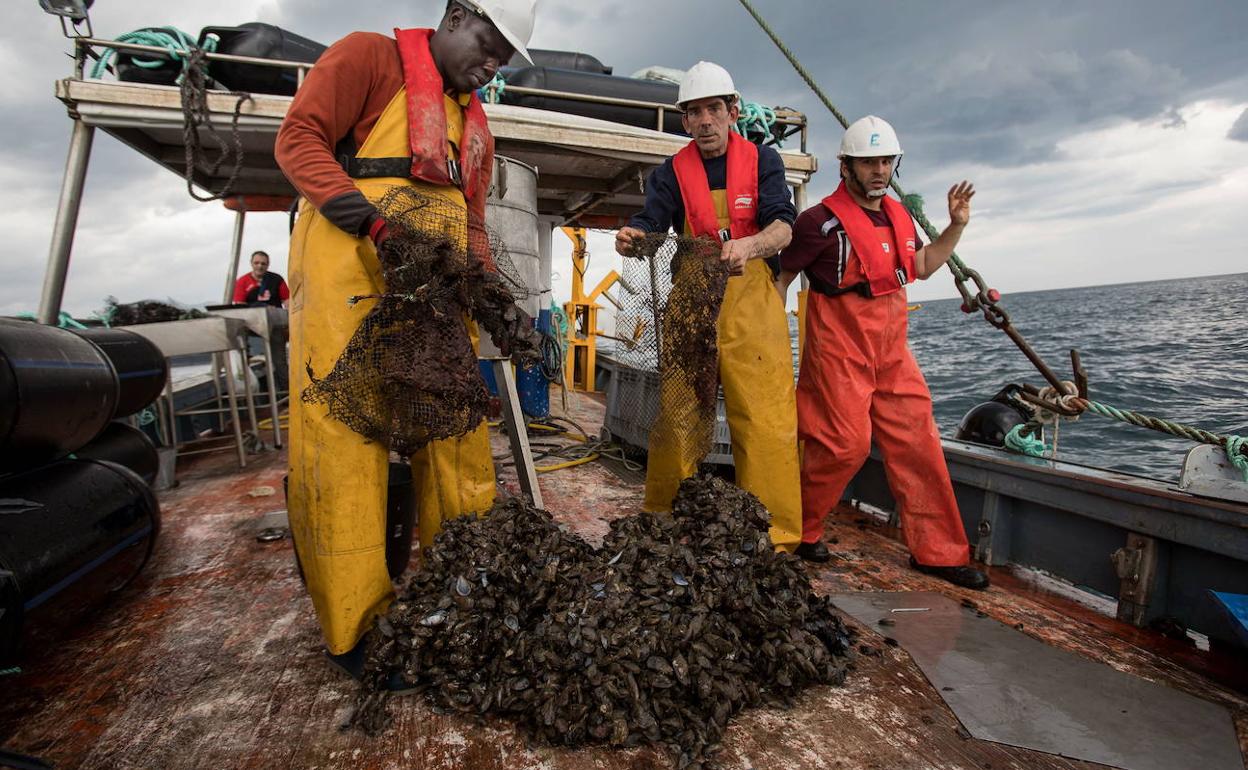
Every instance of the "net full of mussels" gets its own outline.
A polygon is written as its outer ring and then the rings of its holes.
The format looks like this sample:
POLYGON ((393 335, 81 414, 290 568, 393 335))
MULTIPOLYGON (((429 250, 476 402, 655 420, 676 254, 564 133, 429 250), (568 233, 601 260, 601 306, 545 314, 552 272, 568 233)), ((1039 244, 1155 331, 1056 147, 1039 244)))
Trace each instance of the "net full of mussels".
POLYGON ((814 594, 797 558, 775 552, 768 536, 768 513, 754 496, 720 479, 704 476, 682 482, 671 514, 644 513, 616 520, 598 550, 556 525, 548 513, 514 500, 499 504, 484 518, 465 517, 450 521, 370 639, 363 693, 352 723, 375 735, 387 727, 385 683, 397 674, 441 710, 513 719, 535 737, 556 745, 667 746, 679 767, 701 767, 715 750, 732 714, 754 705, 788 706, 805 686, 843 683, 854 639, 826 598, 814 594))

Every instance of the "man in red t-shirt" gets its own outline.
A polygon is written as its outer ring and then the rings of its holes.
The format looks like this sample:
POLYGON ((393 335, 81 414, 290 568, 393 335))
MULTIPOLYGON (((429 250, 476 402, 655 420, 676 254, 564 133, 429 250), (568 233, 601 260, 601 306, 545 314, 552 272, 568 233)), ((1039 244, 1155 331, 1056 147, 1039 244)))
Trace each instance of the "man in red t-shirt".
POLYGON ((266 304, 276 307, 284 307, 290 296, 289 288, 281 275, 268 271, 270 256, 265 251, 255 251, 251 257, 251 271, 239 277, 234 288, 233 300, 234 304, 266 304))
MULTIPOLYGON (((251 271, 239 277, 234 288, 233 300, 234 304, 267 305, 283 309, 291 296, 286 283, 281 275, 268 271, 270 257, 266 252, 258 250, 251 255, 251 271)), ((278 391, 287 391, 289 387, 287 348, 289 335, 286 326, 273 329, 270 339, 274 383, 278 391)), ((253 341, 260 339, 252 335, 253 341)))
POLYGON ((948 260, 969 221, 973 187, 965 181, 948 190, 950 225, 928 246, 920 241, 910 213, 886 193, 902 150, 891 125, 876 116, 867 116, 849 127, 839 149, 841 184, 835 192, 797 217, 792 243, 781 253, 781 273, 775 284, 783 297, 797 272, 806 272, 811 288, 806 315, 806 333, 797 392, 798 436, 805 442, 801 474, 804 536, 795 553, 811 561, 828 561, 829 553, 822 541, 825 519, 867 458, 873 440, 880 449, 914 568, 962 586, 983 590, 988 584, 987 575, 969 566, 968 543, 933 416, 930 392, 907 343, 906 283, 929 277, 948 260))

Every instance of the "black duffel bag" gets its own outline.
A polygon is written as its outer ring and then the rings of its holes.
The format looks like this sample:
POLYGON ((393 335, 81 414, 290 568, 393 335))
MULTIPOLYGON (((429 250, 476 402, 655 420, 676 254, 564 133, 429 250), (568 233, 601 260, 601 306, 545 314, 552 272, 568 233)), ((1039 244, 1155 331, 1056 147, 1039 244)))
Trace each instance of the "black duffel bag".
MULTIPOLYGON (((326 49, 324 45, 270 24, 254 22, 234 27, 204 27, 198 41, 202 47, 210 34, 217 37, 216 53, 267 59, 314 63, 326 49)), ((209 75, 225 88, 241 92, 284 95, 293 95, 297 90, 298 76, 295 69, 233 62, 211 61, 209 75)))

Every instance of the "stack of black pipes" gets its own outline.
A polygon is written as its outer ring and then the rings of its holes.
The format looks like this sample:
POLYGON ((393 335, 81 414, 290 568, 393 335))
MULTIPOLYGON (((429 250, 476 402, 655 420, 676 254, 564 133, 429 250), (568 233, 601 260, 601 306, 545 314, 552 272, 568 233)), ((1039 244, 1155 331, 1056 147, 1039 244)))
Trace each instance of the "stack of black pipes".
POLYGON ((56 643, 56 639, 102 607, 139 573, 151 555, 160 524, 160 512, 151 487, 160 467, 157 450, 145 433, 122 420, 143 411, 159 397, 168 376, 167 362, 152 342, 130 331, 103 328, 72 331, 14 319, 0 318, 0 668, 17 664, 31 652, 56 643))

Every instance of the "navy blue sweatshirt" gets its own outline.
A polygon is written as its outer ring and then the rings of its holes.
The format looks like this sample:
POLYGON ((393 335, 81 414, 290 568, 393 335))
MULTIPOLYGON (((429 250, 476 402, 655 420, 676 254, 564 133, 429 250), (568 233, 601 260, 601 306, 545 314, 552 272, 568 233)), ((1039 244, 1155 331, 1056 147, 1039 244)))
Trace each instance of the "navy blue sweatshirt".
MULTIPOLYGON (((667 232, 671 227, 682 233, 685 223, 683 201, 671 157, 652 171, 647 180, 644 209, 628 221, 628 226, 647 232, 667 232)), ((760 146, 758 150, 758 223, 760 230, 778 220, 792 225, 797 215, 785 177, 783 160, 772 147, 760 146)), ((726 172, 727 154, 708 160, 703 158, 710 190, 726 190, 726 172)))

